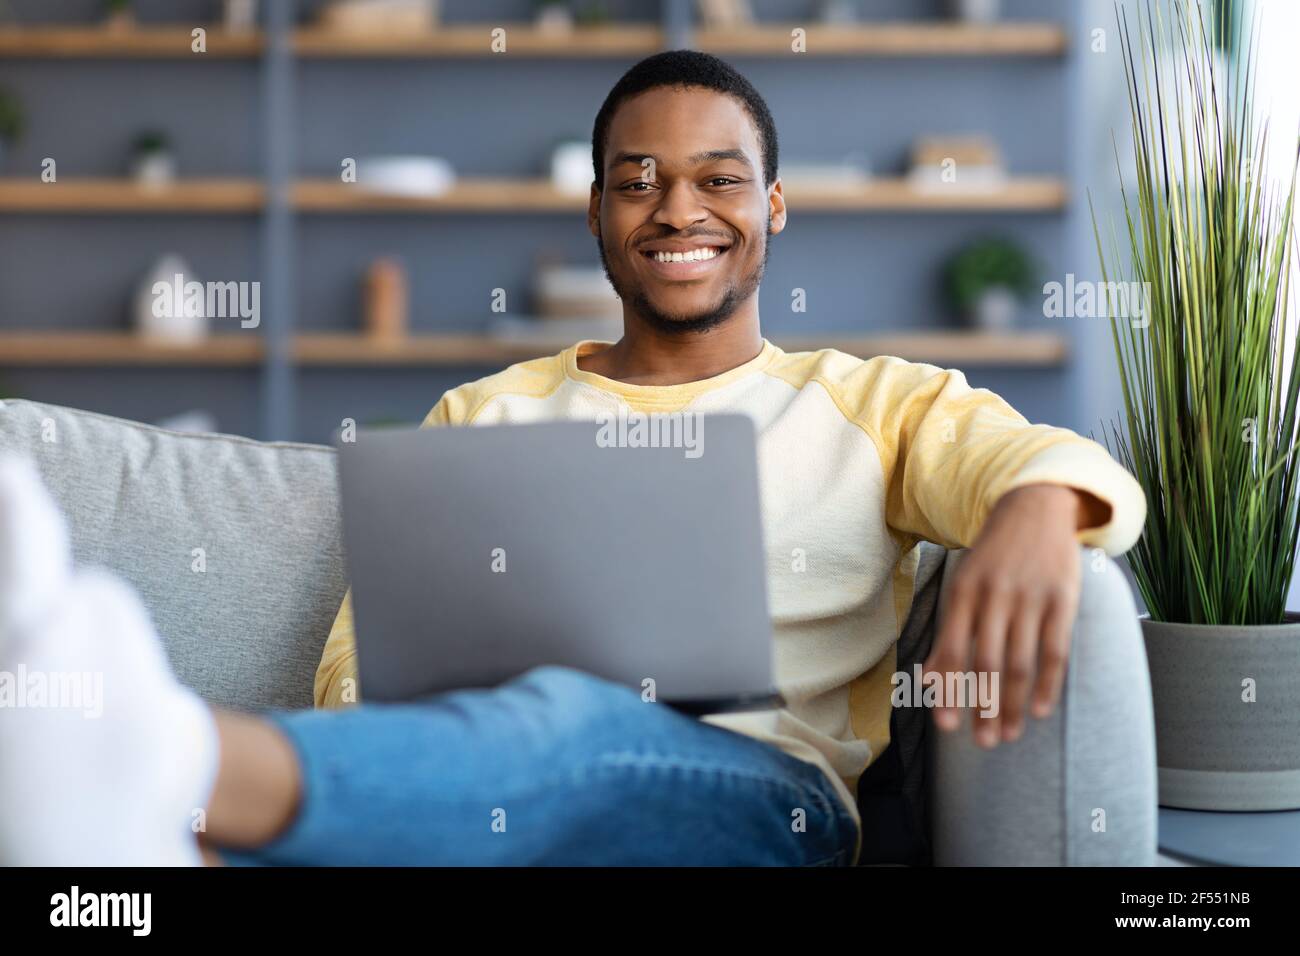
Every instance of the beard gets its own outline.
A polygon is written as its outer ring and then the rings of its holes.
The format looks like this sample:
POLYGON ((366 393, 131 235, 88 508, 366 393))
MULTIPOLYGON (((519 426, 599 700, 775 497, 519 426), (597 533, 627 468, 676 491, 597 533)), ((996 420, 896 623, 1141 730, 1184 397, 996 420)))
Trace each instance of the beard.
POLYGON ((634 282, 626 283, 619 280, 611 270, 601 237, 597 237, 597 244, 602 266, 609 281, 626 308, 631 309, 649 325, 659 331, 675 335, 684 335, 709 331, 725 323, 741 305, 756 293, 760 285, 771 251, 771 232, 764 234, 764 247, 761 261, 748 273, 741 276, 739 281, 729 281, 719 301, 712 307, 694 314, 671 313, 660 310, 649 301, 643 285, 634 282))

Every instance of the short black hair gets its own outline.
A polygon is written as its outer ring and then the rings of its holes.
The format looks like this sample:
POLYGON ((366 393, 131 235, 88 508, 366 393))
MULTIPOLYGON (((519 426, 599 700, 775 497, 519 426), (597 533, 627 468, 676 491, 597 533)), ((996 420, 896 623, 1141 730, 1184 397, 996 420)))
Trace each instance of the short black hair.
POLYGON ((592 138, 592 154, 595 184, 598 190, 603 190, 604 175, 603 162, 610 124, 617 109, 624 101, 644 92, 661 87, 697 87, 715 91, 734 97, 745 107, 755 125, 762 154, 764 186, 769 186, 776 180, 778 164, 778 145, 776 128, 767 104, 750 82, 734 68, 716 56, 694 50, 673 50, 652 55, 636 63, 624 74, 610 91, 596 116, 592 138))

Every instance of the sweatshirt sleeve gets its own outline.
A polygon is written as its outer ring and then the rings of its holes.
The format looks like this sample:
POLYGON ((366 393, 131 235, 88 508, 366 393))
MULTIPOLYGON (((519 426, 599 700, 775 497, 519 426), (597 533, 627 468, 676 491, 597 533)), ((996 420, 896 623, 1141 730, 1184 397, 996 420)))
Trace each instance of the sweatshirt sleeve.
POLYGON ((971 546, 998 499, 1013 489, 1035 483, 1056 484, 1092 494, 1109 508, 1101 523, 1079 530, 1078 542, 1116 556, 1130 549, 1140 535, 1146 515, 1146 501, 1138 483, 1101 445, 1062 428, 1031 424, 992 391, 971 388, 961 372, 889 357, 868 360, 843 380, 838 400, 877 444, 885 477, 887 522, 895 530, 952 548, 971 546))
MULTIPOLYGON (((342 602, 326 642, 314 681, 314 702, 316 707, 335 709, 356 704, 360 701, 351 592, 349 587, 342 602)), ((444 395, 424 419, 421 427, 445 426, 451 424, 448 396, 444 395)))

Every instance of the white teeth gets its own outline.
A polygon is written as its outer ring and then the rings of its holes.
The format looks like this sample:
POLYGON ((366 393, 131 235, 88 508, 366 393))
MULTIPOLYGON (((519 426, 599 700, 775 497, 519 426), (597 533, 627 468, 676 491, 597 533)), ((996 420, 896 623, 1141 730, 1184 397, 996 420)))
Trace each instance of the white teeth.
POLYGON ((653 254, 655 259, 660 262, 689 262, 709 260, 717 256, 720 250, 714 247, 709 247, 691 250, 685 253, 677 252, 658 251, 653 254))

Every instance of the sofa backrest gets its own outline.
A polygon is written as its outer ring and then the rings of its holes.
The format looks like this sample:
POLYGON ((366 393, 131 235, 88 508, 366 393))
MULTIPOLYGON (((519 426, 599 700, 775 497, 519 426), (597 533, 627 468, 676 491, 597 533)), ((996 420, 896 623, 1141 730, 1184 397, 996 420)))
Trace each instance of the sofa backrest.
POLYGON ((311 706, 314 674, 325 640, 345 590, 334 451, 324 446, 257 442, 233 436, 180 433, 92 413, 21 400, 0 401, 0 453, 17 453, 32 459, 67 517, 76 561, 110 569, 131 583, 143 598, 179 678, 214 704, 242 710, 311 706))

